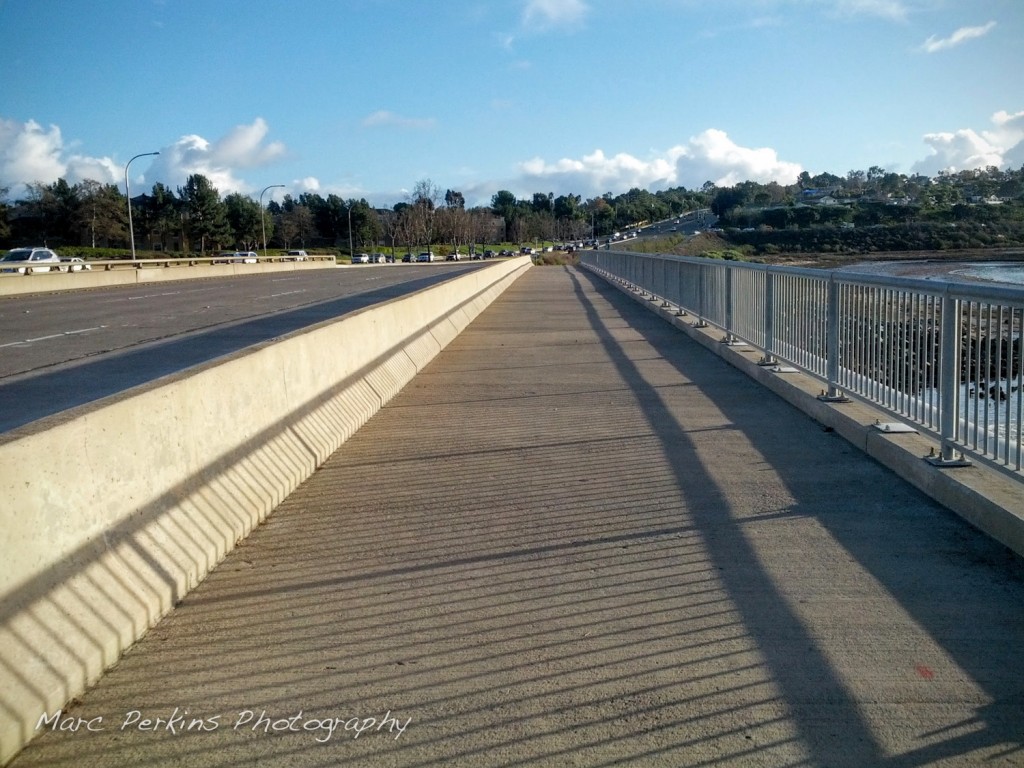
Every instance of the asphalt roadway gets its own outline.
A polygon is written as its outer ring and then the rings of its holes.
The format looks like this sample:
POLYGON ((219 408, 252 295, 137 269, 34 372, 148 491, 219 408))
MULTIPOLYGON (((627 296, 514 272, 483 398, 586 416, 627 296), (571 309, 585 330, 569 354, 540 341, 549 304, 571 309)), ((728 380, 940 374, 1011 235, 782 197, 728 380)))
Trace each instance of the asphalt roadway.
POLYGON ((1018 558, 599 279, 571 268, 540 267, 529 270, 343 447, 88 693, 61 714, 71 731, 52 721, 11 766, 374 766, 820 766, 865 768, 1024 765, 1024 566, 1018 558))
POLYGON ((0 433, 267 340, 400 296, 483 266, 481 262, 461 264, 370 266, 165 282, 58 293, 0 298, 0 427, 0 433))

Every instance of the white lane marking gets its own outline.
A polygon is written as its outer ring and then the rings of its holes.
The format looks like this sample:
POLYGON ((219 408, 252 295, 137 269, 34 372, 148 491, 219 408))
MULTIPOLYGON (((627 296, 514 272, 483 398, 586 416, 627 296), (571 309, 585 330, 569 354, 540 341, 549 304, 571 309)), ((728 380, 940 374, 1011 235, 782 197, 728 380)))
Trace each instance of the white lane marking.
POLYGON ((182 291, 176 291, 172 292, 169 292, 136 296, 131 296, 126 299, 129 301, 144 299, 155 298, 167 296, 179 295, 182 291))
POLYGON ((65 331, 63 335, 72 335, 82 333, 84 333, 95 330, 99 330, 109 327, 104 325, 97 326, 88 328, 69 331, 65 331))
POLYGON ((304 290, 292 290, 294 291, 289 291, 271 294, 266 298, 273 298, 290 295, 302 293, 307 292, 304 290))
POLYGON ((66 331, 41 337, 32 338, 0 345, 0 348, 12 346, 21 346, 31 344, 37 342, 74 335, 107 328, 106 324, 100 326, 66 331))

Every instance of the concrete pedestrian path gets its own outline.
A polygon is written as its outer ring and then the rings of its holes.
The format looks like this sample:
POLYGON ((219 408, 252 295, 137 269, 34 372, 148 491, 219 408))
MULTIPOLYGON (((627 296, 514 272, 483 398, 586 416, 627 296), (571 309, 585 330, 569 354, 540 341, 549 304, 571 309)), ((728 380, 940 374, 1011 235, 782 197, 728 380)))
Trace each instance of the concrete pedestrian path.
POLYGON ((15 759, 12 766, 484 766, 891 766, 1024 765, 1024 570, 1021 560, 599 279, 581 270, 545 266, 529 270, 339 451, 86 695, 15 759))

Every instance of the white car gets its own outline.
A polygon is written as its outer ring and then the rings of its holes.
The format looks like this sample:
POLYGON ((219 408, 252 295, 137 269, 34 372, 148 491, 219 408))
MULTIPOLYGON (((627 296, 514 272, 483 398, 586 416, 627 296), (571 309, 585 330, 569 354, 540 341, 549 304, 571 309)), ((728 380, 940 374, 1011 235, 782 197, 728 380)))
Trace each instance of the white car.
POLYGON ((416 258, 416 262, 431 262, 435 261, 435 254, 432 252, 421 252, 416 258))
POLYGON ((52 265, 57 265, 52 268, 59 272, 61 260, 56 253, 47 248, 40 247, 28 248, 12 249, 0 259, 0 272, 7 273, 28 274, 49 272, 52 265))
POLYGON ((234 263, 247 263, 254 264, 258 262, 258 255, 254 252, 248 251, 246 252, 236 252, 232 259, 234 263))
POLYGON ((81 258, 77 257, 71 257, 67 258, 62 258, 61 262, 65 265, 59 268, 60 271, 69 272, 87 271, 91 270, 91 266, 81 258))
POLYGON ((354 254, 351 258, 351 264, 366 264, 370 263, 370 258, 369 254, 363 253, 354 254))
POLYGON ((303 261, 307 260, 308 256, 307 252, 304 250, 288 250, 286 258, 288 260, 299 261, 303 261))

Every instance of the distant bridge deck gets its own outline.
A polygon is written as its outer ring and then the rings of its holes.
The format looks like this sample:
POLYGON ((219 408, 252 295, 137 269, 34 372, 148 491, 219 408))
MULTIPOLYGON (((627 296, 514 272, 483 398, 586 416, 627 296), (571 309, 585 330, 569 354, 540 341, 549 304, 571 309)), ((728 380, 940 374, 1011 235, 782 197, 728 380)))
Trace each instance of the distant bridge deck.
POLYGON ((14 759, 12 766, 366 766, 914 766, 1023 763, 1024 564, 1007 550, 611 287, 585 271, 548 267, 530 269, 338 452, 66 713, 96 727, 44 734, 14 759))

